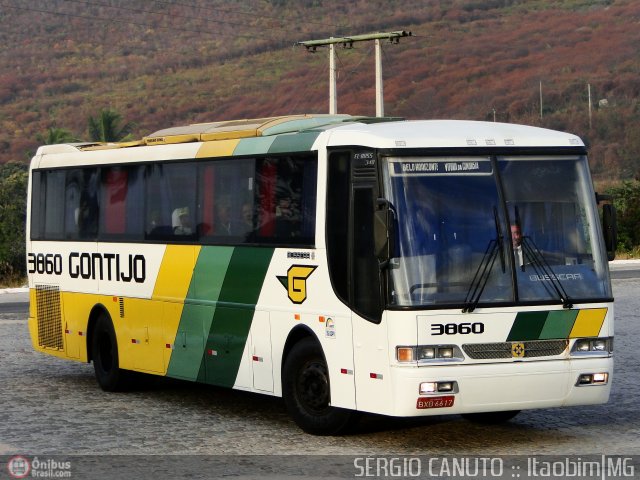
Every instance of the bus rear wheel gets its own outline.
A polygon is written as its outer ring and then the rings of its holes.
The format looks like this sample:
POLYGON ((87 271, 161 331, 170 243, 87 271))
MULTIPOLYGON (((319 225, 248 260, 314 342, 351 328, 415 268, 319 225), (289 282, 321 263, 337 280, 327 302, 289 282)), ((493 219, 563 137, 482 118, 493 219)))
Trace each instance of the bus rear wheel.
POLYGON ((129 385, 129 379, 128 372, 121 370, 119 366, 118 347, 114 328, 111 319, 106 313, 102 313, 97 319, 93 331, 91 345, 91 355, 93 362, 96 379, 102 390, 112 392, 126 390, 129 385))
POLYGON ((311 338, 305 338, 294 345, 285 361, 283 369, 283 396, 288 412, 298 426, 308 433, 318 435, 335 435, 343 433, 354 425, 357 418, 356 412, 330 406, 330 388, 328 368, 321 348, 317 341, 311 338))

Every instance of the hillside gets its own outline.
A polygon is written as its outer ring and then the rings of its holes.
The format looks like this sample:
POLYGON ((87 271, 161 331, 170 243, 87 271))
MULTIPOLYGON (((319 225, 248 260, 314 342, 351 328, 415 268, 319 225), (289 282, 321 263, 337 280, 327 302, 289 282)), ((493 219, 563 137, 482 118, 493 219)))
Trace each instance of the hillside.
MULTIPOLYGON (((79 139, 87 139, 87 118, 105 107, 117 110, 126 121, 136 122, 136 137, 173 125, 225 119, 328 111, 328 56, 325 48, 312 55, 294 43, 298 41, 381 31, 410 30, 414 34, 397 45, 384 44, 385 114, 410 118, 467 118, 516 122, 570 131, 583 137, 590 147, 592 170, 600 183, 640 175, 640 2, 633 0, 486 0, 418 1, 356 0, 349 2, 329 0, 183 0, 179 1, 141 0, 2 0, 0 6, 0 163, 26 159, 50 126, 68 129, 79 139), (587 84, 591 87, 593 107, 589 120, 587 84), (542 119, 540 104, 540 85, 542 89, 542 119)), ((374 44, 362 43, 350 50, 338 49, 338 108, 342 113, 374 115, 374 44)))

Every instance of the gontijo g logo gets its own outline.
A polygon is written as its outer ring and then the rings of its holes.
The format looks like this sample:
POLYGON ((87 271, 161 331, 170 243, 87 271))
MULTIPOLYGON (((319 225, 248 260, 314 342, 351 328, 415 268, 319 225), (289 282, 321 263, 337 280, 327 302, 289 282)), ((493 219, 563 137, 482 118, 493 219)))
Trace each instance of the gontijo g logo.
POLYGON ((297 265, 292 265, 287 272, 287 276, 276 276, 280 282, 288 291, 288 297, 294 304, 301 304, 307 299, 306 281, 309 276, 314 272, 317 266, 297 265))

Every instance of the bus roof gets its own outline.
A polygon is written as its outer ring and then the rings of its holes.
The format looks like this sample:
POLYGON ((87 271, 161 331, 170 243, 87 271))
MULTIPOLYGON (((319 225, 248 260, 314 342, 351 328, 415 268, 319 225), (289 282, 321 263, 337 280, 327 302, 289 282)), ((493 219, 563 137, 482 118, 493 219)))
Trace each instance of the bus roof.
POLYGON ((482 147, 557 147, 561 146, 584 147, 582 140, 575 135, 536 127, 502 123, 455 120, 415 120, 409 121, 399 118, 381 118, 345 115, 307 114, 193 124, 160 130, 135 141, 114 143, 83 143, 60 145, 46 145, 41 147, 36 154, 49 154, 129 148, 158 145, 172 145, 199 142, 234 141, 233 155, 248 153, 270 153, 274 143, 282 144, 277 150, 303 151, 311 149, 316 138, 324 131, 331 130, 326 146, 359 145, 377 148, 439 148, 482 147))
POLYGON ((585 147, 582 141, 577 135, 536 127, 503 123, 457 120, 413 120, 411 121, 400 121, 382 124, 362 124, 354 123, 336 128, 332 130, 328 146, 349 145, 365 145, 370 147, 391 149, 402 148, 454 148, 487 147, 491 148, 506 147, 585 147))

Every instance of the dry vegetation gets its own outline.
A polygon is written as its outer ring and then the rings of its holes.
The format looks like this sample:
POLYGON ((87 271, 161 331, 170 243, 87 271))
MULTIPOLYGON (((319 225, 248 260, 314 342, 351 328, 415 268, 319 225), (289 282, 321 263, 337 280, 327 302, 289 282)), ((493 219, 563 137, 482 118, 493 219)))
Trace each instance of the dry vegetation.
MULTIPOLYGON (((312 55, 293 45, 296 41, 378 31, 411 30, 415 36, 384 47, 385 114, 410 118, 470 118, 507 121, 567 130, 580 135, 590 144, 592 168, 599 183, 640 176, 640 50, 640 2, 632 0, 600 1, 575 0, 375 1, 284 0, 233 2, 218 0, 145 1, 141 0, 16 0, 11 8, 0 4, 0 160, 25 160, 38 145, 37 136, 53 126, 70 130, 76 138, 87 138, 87 118, 103 108, 112 108, 137 125, 135 137, 172 125, 221 119, 326 111, 328 68, 326 49, 312 55), (591 84, 593 107, 590 128, 586 84, 591 84), (542 120, 540 116, 539 88, 541 81, 543 94, 542 120)), ((374 115, 373 45, 361 42, 354 50, 339 50, 338 106, 341 112, 374 115)))

